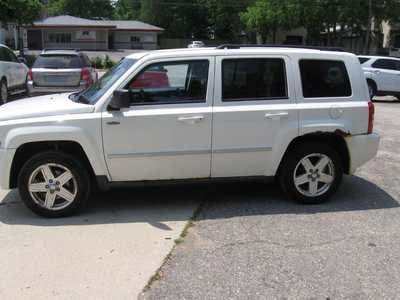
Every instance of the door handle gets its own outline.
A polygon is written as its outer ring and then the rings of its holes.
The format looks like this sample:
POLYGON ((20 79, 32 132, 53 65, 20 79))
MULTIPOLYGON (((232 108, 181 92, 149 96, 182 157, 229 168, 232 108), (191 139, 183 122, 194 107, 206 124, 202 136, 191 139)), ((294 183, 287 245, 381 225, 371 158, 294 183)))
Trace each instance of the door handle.
POLYGON ((375 73, 377 75, 379 75, 381 72, 377 70, 372 72, 375 73))
POLYGON ((289 114, 288 112, 281 112, 277 113, 267 113, 265 114, 265 118, 270 119, 279 119, 286 118, 290 115, 289 114))
POLYGON ((110 125, 120 125, 120 122, 114 121, 110 121, 112 122, 108 122, 105 124, 110 125))
POLYGON ((197 123, 204 120, 204 116, 193 116, 189 117, 180 117, 179 116, 178 121, 192 124, 197 123))

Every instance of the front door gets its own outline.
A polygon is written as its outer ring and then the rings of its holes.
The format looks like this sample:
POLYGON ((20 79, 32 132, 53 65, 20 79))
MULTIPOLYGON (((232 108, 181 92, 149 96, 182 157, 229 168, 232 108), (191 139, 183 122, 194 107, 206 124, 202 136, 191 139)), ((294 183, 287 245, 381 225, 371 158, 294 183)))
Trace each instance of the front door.
POLYGON ((293 74, 289 58, 281 56, 257 56, 229 57, 217 57, 216 64, 216 81, 221 83, 215 86, 215 96, 213 126, 212 161, 212 177, 268 176, 274 175, 281 156, 285 149, 280 149, 284 144, 298 135, 298 116, 294 93, 293 74))
POLYGON ((156 61, 148 64, 123 88, 130 90, 131 100, 131 108, 120 111, 110 111, 103 113, 103 141, 106 160, 112 181, 132 181, 201 178, 210 177, 212 111, 214 58, 206 57, 193 59, 156 61))

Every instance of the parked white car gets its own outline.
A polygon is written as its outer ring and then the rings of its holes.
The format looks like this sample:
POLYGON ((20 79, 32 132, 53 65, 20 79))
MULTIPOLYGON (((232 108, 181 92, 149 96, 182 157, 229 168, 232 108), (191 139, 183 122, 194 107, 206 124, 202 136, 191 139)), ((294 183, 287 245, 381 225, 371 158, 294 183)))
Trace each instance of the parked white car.
POLYGON ((400 96, 400 59, 392 57, 366 56, 359 56, 359 59, 367 79, 369 91, 371 97, 381 95, 383 96, 388 95, 392 95, 398 97, 400 96))
POLYGON ((200 48, 205 47, 205 46, 204 42, 200 41, 193 41, 192 43, 188 45, 188 48, 200 48))
POLYGON ((9 95, 28 92, 27 84, 27 80, 28 68, 24 63, 20 62, 16 56, 13 51, 4 45, 0 44, 0 105, 5 103, 9 100, 9 95))
POLYGON ((191 180, 275 176, 288 196, 303 203, 319 203, 328 199, 337 189, 344 173, 350 174, 377 154, 380 137, 373 133, 374 107, 369 98, 367 86, 359 61, 354 54, 306 49, 229 47, 209 49, 188 49, 132 54, 115 66, 95 84, 83 92, 39 97, 7 104, 0 108, 0 187, 5 190, 18 187, 23 201, 37 214, 48 217, 57 217, 71 214, 86 204, 95 181, 100 189, 128 184, 152 181, 191 180))

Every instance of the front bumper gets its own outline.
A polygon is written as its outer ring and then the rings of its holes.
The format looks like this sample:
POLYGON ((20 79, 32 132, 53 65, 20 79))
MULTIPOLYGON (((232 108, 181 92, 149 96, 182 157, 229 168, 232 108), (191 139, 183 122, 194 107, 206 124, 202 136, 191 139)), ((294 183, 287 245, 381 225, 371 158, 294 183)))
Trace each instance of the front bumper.
POLYGON ((12 163, 16 150, 14 149, 0 149, 0 189, 6 190, 10 189, 10 173, 12 165, 12 163))
POLYGON ((52 87, 36 86, 33 81, 28 81, 28 88, 30 95, 39 94, 62 93, 67 92, 73 92, 82 90, 86 88, 87 86, 85 82, 82 82, 79 86, 71 87, 56 86, 52 87))
POLYGON ((350 174, 354 174, 357 169, 358 168, 375 157, 377 154, 380 142, 380 136, 374 132, 373 134, 359 135, 346 137, 346 140, 350 156, 350 174))

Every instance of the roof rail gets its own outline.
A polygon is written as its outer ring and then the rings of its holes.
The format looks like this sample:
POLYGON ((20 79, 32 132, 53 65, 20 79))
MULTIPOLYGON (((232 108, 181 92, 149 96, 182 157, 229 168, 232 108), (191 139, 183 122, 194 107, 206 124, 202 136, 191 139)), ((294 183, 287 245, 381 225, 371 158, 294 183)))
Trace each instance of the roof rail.
POLYGON ((42 50, 42 54, 43 53, 50 51, 71 51, 80 52, 80 49, 69 49, 63 48, 65 49, 58 48, 54 48, 46 49, 46 48, 42 50))
POLYGON ((338 47, 321 47, 317 46, 295 45, 284 45, 264 44, 224 44, 219 46, 215 49, 231 49, 252 48, 286 48, 303 49, 307 49, 325 51, 331 51, 344 52, 346 51, 342 48, 338 47))

